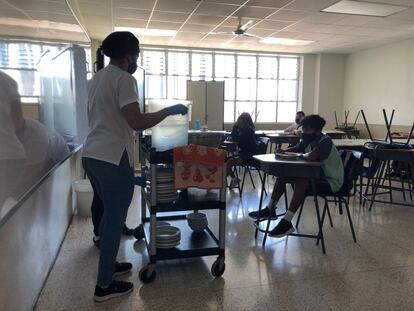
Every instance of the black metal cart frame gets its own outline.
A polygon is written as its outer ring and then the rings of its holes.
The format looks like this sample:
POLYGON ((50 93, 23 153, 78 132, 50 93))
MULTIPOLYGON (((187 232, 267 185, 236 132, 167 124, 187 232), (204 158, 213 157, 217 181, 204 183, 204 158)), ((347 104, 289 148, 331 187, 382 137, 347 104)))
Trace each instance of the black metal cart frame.
POLYGON ((144 235, 149 256, 149 263, 140 270, 139 274, 140 280, 144 283, 152 282, 156 276, 155 266, 157 261, 162 260, 188 258, 207 256, 218 256, 211 268, 211 272, 215 277, 219 277, 224 273, 225 267, 225 235, 226 213, 225 164, 223 167, 223 188, 219 190, 217 199, 209 201, 189 201, 187 190, 182 190, 177 201, 169 203, 161 203, 157 202, 157 188, 155 184, 157 179, 157 167, 161 164, 173 164, 172 150, 161 152, 157 152, 153 149, 148 148, 143 144, 141 144, 140 152, 141 164, 144 172, 147 168, 145 164, 149 164, 149 177, 152 183, 149 190, 145 187, 141 189, 141 214, 144 231, 144 235), (208 227, 204 232, 198 233, 193 232, 188 226, 185 212, 200 210, 219 210, 219 229, 218 238, 208 227), (167 221, 181 230, 181 239, 180 244, 176 247, 168 249, 161 249, 156 247, 156 235, 157 221, 167 221), (146 214, 149 209, 149 216, 146 214))

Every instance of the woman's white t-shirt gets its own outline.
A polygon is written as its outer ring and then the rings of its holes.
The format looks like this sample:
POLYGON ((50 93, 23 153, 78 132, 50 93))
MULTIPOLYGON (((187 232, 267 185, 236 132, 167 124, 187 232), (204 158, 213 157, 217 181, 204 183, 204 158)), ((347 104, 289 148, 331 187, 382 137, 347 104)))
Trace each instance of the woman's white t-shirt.
POLYGON ((106 67, 95 74, 88 86, 88 119, 90 130, 83 147, 83 151, 82 156, 91 158, 119 165, 123 153, 126 148, 128 154, 130 165, 133 166, 133 132, 121 112, 121 108, 129 104, 138 102, 137 86, 135 78, 127 72, 122 70, 116 66, 110 64, 106 67))

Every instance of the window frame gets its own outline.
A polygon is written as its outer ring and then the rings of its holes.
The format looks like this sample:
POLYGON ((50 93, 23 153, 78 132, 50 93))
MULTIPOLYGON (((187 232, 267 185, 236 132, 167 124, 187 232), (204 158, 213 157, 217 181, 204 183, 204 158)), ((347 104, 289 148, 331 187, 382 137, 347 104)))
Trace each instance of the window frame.
MULTIPOLYGON (((164 99, 182 99, 184 98, 168 97, 169 92, 168 79, 169 76, 175 76, 184 77, 183 75, 169 74, 168 52, 177 52, 188 53, 188 74, 188 79, 193 79, 192 71, 193 63, 193 54, 210 54, 212 58, 212 62, 211 67, 212 77, 200 76, 201 79, 206 78, 213 81, 220 81, 226 79, 234 79, 234 93, 231 100, 225 97, 224 102, 228 102, 233 104, 233 123, 237 117, 237 102, 251 102, 255 113, 252 117, 255 123, 263 124, 285 123, 289 121, 279 121, 279 103, 285 103, 289 102, 296 105, 295 110, 298 110, 301 102, 299 98, 301 85, 301 71, 302 57, 297 55, 270 53, 257 53, 216 50, 206 50, 194 49, 174 48, 152 47, 143 47, 141 50, 141 63, 144 68, 144 56, 146 51, 155 51, 164 53, 165 65, 165 74, 153 74, 146 72, 146 75, 152 75, 165 76, 165 95, 164 99), (252 78, 242 78, 238 77, 238 60, 239 56, 251 56, 255 57, 256 67, 256 77, 252 78), (234 77, 225 76, 216 77, 216 56, 220 55, 229 55, 233 56, 234 62, 234 77), (245 100, 237 99, 238 79, 254 79, 256 83, 255 99, 245 100), (259 78, 259 61, 261 57, 277 58, 277 73, 276 78, 269 77, 265 78, 259 78), (296 59, 297 63, 296 79, 280 79, 280 60, 284 58, 291 58, 296 59), (295 93, 296 99, 291 101, 279 100, 279 82, 283 80, 296 81, 296 91, 295 93), (266 99, 259 99, 259 80, 271 80, 276 82, 276 97, 274 100, 266 99), (260 122, 258 116, 258 106, 262 103, 274 103, 275 107, 275 116, 273 121, 260 122)), ((146 96, 147 100, 154 99, 146 96)), ((228 119, 225 123, 231 122, 228 119)))

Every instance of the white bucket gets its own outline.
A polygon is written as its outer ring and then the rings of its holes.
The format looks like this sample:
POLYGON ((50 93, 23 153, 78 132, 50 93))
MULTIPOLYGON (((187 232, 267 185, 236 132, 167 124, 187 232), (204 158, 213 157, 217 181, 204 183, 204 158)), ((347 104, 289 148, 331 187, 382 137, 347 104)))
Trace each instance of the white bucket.
POLYGON ((76 197, 75 200, 75 207, 79 216, 87 217, 91 217, 91 206, 93 199, 93 189, 89 180, 87 179, 81 179, 83 180, 78 180, 73 183, 73 189, 76 197))
POLYGON ((149 112, 155 112, 170 106, 177 104, 183 104, 189 107, 189 113, 186 115, 177 115, 168 117, 152 128, 152 138, 151 136, 152 146, 158 151, 163 151, 186 145, 188 144, 188 138, 189 122, 191 114, 191 102, 184 100, 149 100, 148 103, 149 112))

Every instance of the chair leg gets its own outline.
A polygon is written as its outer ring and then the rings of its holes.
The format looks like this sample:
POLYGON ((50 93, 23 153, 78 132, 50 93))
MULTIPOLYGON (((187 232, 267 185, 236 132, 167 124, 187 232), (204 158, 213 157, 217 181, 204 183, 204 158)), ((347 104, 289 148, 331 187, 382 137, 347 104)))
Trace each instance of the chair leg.
MULTIPOLYGON (((325 198, 325 204, 324 209, 326 209, 326 210, 330 224, 330 225, 333 229, 333 223, 331 215, 328 204, 327 200, 325 198)), ((323 224, 323 216, 322 218, 322 226, 323 224)))
POLYGON ((361 206, 362 204, 362 190, 363 180, 362 176, 360 176, 359 181, 359 200, 361 206))
POLYGON ((301 218, 302 213, 304 205, 304 202, 303 202, 300 208, 298 216, 296 222, 296 229, 298 229, 300 220, 301 218))
POLYGON ((350 226, 353 239, 355 243, 357 242, 353 224, 349 208, 349 203, 348 205, 346 201, 345 204, 346 209, 349 222, 350 226))
POLYGON ((373 191, 371 200, 369 210, 370 211, 372 210, 373 204, 375 200, 376 195, 381 182, 381 177, 383 176, 385 169, 386 165, 384 162, 379 173, 377 179, 375 183, 373 182, 373 191), (375 184, 375 187, 374 185, 375 184))
POLYGON ((367 199, 367 197, 370 185, 372 180, 371 178, 367 178, 367 182, 366 187, 364 193, 364 197, 362 206, 365 207, 367 199))
MULTIPOLYGON (((260 174, 260 170, 257 170, 257 171, 259 175, 260 180, 264 185, 265 181, 262 177, 261 172, 260 174)), ((266 185, 264 189, 265 193, 265 196, 267 196, 266 185)))
POLYGON ((243 192, 245 181, 247 172, 245 167, 245 169, 244 170, 242 182, 241 188, 241 192, 243 192))
POLYGON ((285 201, 285 209, 287 213, 288 210, 288 200, 287 195, 286 184, 285 187, 284 197, 285 201))
POLYGON ((237 167, 235 167, 234 171, 237 181, 237 190, 238 188, 240 198, 242 198, 242 192, 241 188, 240 181, 237 169, 237 167))
POLYGON ((251 182, 253 186, 253 189, 255 189, 255 185, 253 179, 250 168, 248 167, 246 167, 248 171, 248 173, 250 177, 251 182))

